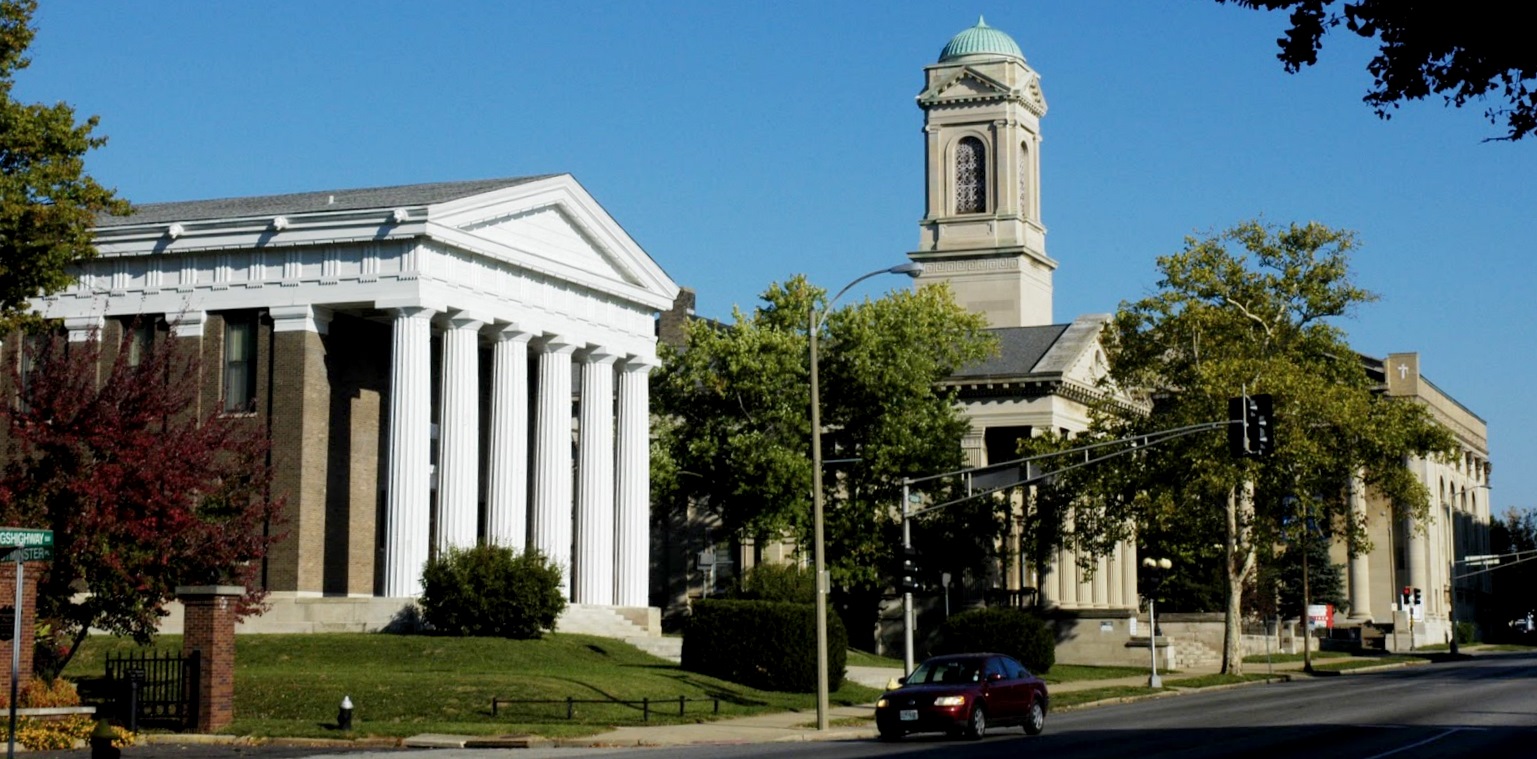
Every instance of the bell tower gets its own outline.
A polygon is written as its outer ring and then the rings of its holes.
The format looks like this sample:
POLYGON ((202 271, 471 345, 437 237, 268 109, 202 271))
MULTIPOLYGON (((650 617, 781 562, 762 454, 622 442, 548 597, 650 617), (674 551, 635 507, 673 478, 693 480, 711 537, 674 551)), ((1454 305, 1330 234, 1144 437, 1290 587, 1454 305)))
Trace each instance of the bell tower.
POLYGON ((1010 36, 978 20, 977 25, 956 35, 945 47, 936 63, 925 67, 926 85, 916 99, 925 116, 926 212, 920 223, 919 248, 908 256, 926 267, 917 284, 947 281, 960 304, 984 315, 995 328, 1052 324, 1052 274, 1058 264, 1045 253, 1045 229, 1040 220, 1040 121, 1047 109, 1037 73, 1027 65, 1020 48, 1010 36))

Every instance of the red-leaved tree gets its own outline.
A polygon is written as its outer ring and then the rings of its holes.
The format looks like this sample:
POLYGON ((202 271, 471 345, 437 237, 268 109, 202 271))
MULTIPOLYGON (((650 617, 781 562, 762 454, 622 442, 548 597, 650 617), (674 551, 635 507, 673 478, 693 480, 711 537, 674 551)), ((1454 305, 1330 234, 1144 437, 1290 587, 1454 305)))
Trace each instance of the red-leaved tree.
POLYGON ((72 342, 52 332, 25 341, 20 370, 13 375, 14 400, 3 408, 7 444, 0 476, 0 524, 54 530, 54 558, 43 571, 38 597, 39 624, 48 625, 53 645, 37 661, 39 670, 62 668, 92 627, 148 643, 177 585, 240 584, 248 588, 241 613, 258 613, 263 595, 258 583, 261 561, 272 542, 280 505, 271 497, 266 434, 253 418, 197 413, 199 360, 195 352, 164 336, 139 350, 104 348, 98 341, 72 342))

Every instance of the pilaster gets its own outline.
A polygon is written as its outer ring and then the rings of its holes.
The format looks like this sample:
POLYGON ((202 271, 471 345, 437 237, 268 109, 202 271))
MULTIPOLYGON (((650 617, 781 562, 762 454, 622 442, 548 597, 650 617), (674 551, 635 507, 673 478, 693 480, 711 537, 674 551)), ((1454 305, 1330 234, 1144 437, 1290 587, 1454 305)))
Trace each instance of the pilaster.
POLYGON ((272 405, 269 418, 274 491, 283 497, 286 537, 268 552, 266 586, 268 590, 323 592, 330 422, 330 400, 326 345, 322 336, 329 315, 308 305, 269 308, 273 324, 272 394, 282 401, 272 405))

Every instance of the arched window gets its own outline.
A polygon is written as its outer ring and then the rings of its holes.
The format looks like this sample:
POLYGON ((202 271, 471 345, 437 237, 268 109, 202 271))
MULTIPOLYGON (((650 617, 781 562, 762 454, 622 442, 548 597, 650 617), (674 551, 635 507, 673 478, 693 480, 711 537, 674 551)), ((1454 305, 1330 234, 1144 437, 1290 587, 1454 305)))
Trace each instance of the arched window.
POLYGON ((957 146, 955 156, 956 196, 956 214, 979 213, 987 211, 986 180, 986 163, 985 148, 980 140, 974 137, 965 137, 960 140, 957 146))
POLYGON ((1018 170, 1019 176, 1019 193, 1020 215, 1026 218, 1030 218, 1034 216, 1030 191, 1033 175, 1030 157, 1029 143, 1022 143, 1020 149, 1018 170))

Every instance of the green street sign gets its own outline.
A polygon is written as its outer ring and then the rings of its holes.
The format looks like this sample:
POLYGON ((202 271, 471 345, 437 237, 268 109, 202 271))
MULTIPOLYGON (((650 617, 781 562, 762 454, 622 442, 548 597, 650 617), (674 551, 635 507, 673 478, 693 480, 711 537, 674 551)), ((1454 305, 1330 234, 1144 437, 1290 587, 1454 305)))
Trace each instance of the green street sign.
POLYGON ((13 547, 54 546, 53 530, 11 527, 0 527, 0 547, 13 547))
POLYGON ((0 554, 0 562, 29 561, 51 561, 53 557, 53 547, 49 545, 39 546, 13 547, 6 549, 0 549, 5 552, 0 554))

